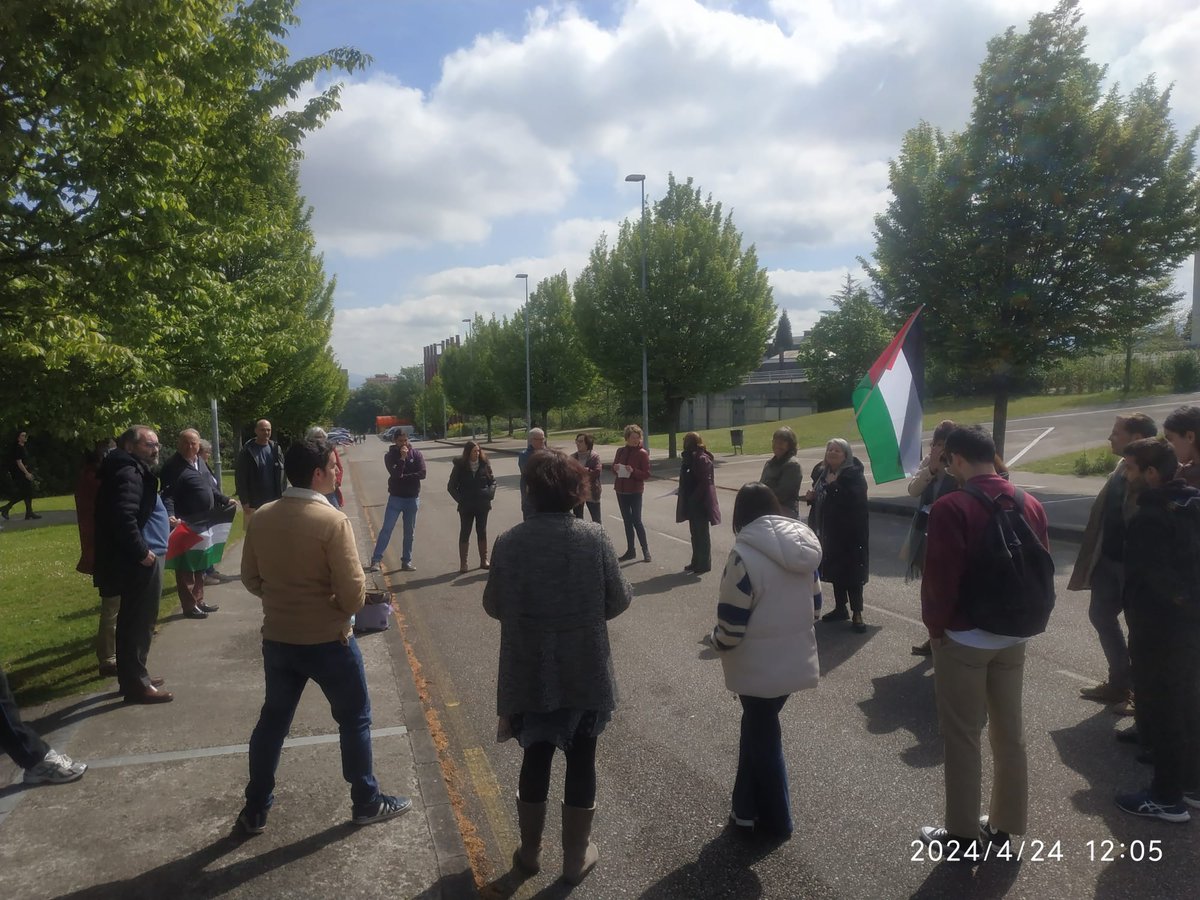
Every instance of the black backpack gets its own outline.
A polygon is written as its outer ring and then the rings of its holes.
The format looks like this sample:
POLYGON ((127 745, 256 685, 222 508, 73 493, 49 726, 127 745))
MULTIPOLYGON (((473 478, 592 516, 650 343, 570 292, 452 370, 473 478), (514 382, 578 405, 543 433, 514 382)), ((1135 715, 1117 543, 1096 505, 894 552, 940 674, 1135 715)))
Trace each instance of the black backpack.
POLYGON ((1170 567, 1171 571, 1159 573, 1171 579, 1170 599, 1176 606, 1194 616, 1200 616, 1200 496, 1192 496, 1183 502, 1172 501, 1167 504, 1173 535, 1172 557, 1179 562, 1179 568, 1170 567))
POLYGON ((1054 560, 1024 518, 1025 494, 1016 488, 1011 507, 986 494, 975 485, 967 483, 962 490, 986 506, 990 513, 990 519, 967 564, 960 588, 959 600, 972 626, 1001 636, 1030 637, 1044 632, 1055 603, 1054 560))

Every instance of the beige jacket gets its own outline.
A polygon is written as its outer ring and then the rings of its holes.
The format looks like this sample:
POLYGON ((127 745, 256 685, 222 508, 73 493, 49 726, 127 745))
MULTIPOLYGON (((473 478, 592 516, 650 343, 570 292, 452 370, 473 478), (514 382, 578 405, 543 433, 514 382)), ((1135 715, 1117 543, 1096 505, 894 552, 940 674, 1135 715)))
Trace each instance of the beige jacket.
POLYGON ((281 499, 261 506, 247 524, 241 564, 241 580, 249 591, 262 599, 264 618, 262 633, 265 640, 302 645, 348 640, 351 630, 350 617, 364 606, 365 579, 359 560, 352 525, 343 513, 333 508, 323 496, 312 491, 289 486, 281 499))
MULTIPOLYGON (((1122 459, 1113 471, 1093 503, 1075 564, 1067 588, 1072 591, 1090 590, 1092 573, 1100 556, 1103 528, 1103 519, 1108 493, 1112 487, 1117 476, 1124 474, 1125 464, 1122 459)), ((1139 491, 1132 489, 1126 482, 1126 493, 1122 509, 1123 517, 1128 524, 1137 508, 1137 498, 1139 491)))

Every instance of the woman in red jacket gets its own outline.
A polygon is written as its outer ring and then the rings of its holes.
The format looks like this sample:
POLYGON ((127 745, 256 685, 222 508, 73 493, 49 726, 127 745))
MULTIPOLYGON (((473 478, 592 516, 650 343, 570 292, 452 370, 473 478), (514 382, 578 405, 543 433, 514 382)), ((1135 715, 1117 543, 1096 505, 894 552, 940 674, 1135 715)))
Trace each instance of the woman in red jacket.
POLYGON ((649 453, 642 447, 643 435, 642 430, 637 424, 629 424, 624 430, 626 444, 617 451, 612 467, 615 477, 615 491, 626 534, 627 550, 618 560, 626 562, 636 557, 633 540, 634 532, 636 530, 645 563, 651 561, 645 530, 641 517, 644 483, 650 475, 649 453))

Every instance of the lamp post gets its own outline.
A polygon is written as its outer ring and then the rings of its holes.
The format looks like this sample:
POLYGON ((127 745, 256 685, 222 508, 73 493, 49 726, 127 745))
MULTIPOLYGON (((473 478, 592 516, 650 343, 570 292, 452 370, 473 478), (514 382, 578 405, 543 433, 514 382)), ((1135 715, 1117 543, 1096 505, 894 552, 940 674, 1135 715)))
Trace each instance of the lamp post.
MULTIPOLYGON (((460 320, 467 326, 467 339, 469 343, 473 323, 471 319, 464 319, 460 320)), ((472 367, 469 381, 470 393, 470 398, 472 405, 474 401, 473 390, 474 372, 472 367)), ((472 418, 472 439, 475 439, 475 431, 474 422, 472 418)), ((474 351, 472 348, 472 360, 473 362, 474 351)))
POLYGON ((646 232, 645 174, 630 174, 625 177, 625 182, 638 182, 641 187, 641 213, 640 232, 641 254, 641 289, 643 302, 642 321, 642 422, 644 437, 644 445, 648 451, 650 435, 648 421, 648 374, 645 323, 647 300, 647 269, 646 232))
POLYGON ((527 433, 532 426, 531 405, 531 386, 530 343, 528 299, 528 273, 519 273, 515 277, 524 281, 525 291, 524 319, 525 331, 526 371, 526 421, 527 433))

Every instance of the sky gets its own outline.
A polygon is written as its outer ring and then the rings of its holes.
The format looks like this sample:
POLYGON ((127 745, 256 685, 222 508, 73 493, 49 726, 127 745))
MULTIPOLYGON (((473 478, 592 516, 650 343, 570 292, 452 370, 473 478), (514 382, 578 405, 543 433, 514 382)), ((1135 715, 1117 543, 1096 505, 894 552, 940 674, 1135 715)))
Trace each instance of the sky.
MULTIPOLYGON (((531 292, 540 280, 565 270, 573 282, 601 234, 615 235, 621 220, 640 215, 640 188, 624 176, 644 173, 647 204, 661 198, 670 172, 718 200, 766 267, 777 307, 788 312, 796 336, 815 323, 849 273, 863 279, 857 258, 873 251, 873 219, 888 203, 887 168, 907 130, 924 120, 948 131, 963 130, 970 114, 973 85, 988 39, 1052 7, 1052 0, 626 0, 528 3, 523 0, 300 0, 287 44, 294 57, 350 45, 374 57, 366 71, 330 78, 342 83, 341 110, 306 140, 300 178, 327 273, 337 278, 333 350, 353 376, 388 373, 422 362, 423 346, 466 332, 465 318, 511 316, 525 302, 524 283, 514 275, 528 272, 531 292)), ((1200 33, 1200 5, 1193 0, 1082 0, 1090 58, 1108 66, 1108 81, 1127 91, 1153 73, 1160 86, 1177 83, 1171 107, 1180 135, 1200 123, 1200 58, 1190 38, 1200 33)), ((1191 263, 1177 273, 1177 288, 1191 294, 1191 263)))

